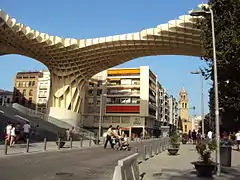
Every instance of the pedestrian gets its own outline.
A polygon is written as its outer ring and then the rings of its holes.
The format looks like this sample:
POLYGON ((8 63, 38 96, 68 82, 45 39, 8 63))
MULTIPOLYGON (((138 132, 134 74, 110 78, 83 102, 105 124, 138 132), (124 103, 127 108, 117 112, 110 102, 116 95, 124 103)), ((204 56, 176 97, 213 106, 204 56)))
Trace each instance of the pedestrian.
POLYGON ((28 138, 29 140, 31 127, 30 125, 28 121, 27 120, 23 126, 24 138, 25 142, 28 138))
POLYGON ((70 129, 68 128, 66 129, 66 133, 67 141, 71 140, 70 139, 70 129))
POLYGON ((6 137, 5 137, 8 142, 10 142, 11 136, 12 123, 11 125, 10 121, 6 127, 6 137))
POLYGON ((237 149, 239 152, 240 148, 240 130, 234 135, 236 136, 237 144, 237 149))
POLYGON ((16 142, 20 139, 21 133, 21 127, 20 123, 17 123, 16 128, 15 126, 15 131, 16 135, 15 142, 16 142))
POLYGON ((72 129, 70 131, 70 138, 68 139, 72 138, 73 141, 75 134, 75 128, 73 126, 72 129))
POLYGON ((13 147, 15 143, 16 135, 15 129, 15 125, 13 123, 10 133, 11 136, 10 141, 10 147, 13 147))
POLYGON ((197 136, 197 131, 196 133, 195 128, 192 132, 192 136, 193 144, 196 144, 197 136))
POLYGON ((212 141, 213 135, 213 133, 210 129, 207 134, 207 136, 208 140, 212 141))
POLYGON ((112 129, 112 125, 110 125, 107 131, 107 133, 106 140, 104 146, 104 150, 107 146, 108 142, 110 143, 112 149, 113 147, 114 149, 113 145, 111 137, 112 137, 113 133, 112 129))
POLYGON ((189 130, 188 135, 188 140, 190 144, 192 141, 192 134, 191 130, 189 130))

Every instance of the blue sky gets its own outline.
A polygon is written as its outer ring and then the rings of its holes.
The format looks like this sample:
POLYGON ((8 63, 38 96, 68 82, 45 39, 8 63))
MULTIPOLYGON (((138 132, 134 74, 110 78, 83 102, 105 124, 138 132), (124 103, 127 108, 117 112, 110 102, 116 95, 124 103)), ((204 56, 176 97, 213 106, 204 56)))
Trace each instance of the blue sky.
MULTIPOLYGON (((31 1, 27 0, 15 1, 17 0, 7 0, 0 3, 0 8, 18 21, 32 28, 52 35, 56 35, 62 37, 79 38, 90 38, 139 31, 146 28, 152 28, 158 25, 177 18, 181 15, 187 14, 190 9, 198 7, 196 6, 202 2, 201 0, 147 0, 123 0, 119 1, 107 0, 70 0, 66 1, 52 0, 31 1)), ((206 65, 199 57, 175 56, 152 56, 133 60, 121 65, 120 67, 136 67, 145 65, 149 65, 154 73, 156 73, 164 87, 168 89, 169 93, 177 97, 180 90, 184 85, 189 94, 190 106, 196 106, 196 110, 190 114, 200 115, 200 77, 196 75, 191 75, 190 72, 206 65)), ((23 56, 15 55, 7 55, 5 56, 0 56, 1 65, 0 68, 0 88, 11 90, 13 89, 13 80, 17 71, 40 70, 47 67, 37 61, 23 56)), ((208 112, 208 96, 209 82, 205 82, 204 94, 205 112, 208 112)))

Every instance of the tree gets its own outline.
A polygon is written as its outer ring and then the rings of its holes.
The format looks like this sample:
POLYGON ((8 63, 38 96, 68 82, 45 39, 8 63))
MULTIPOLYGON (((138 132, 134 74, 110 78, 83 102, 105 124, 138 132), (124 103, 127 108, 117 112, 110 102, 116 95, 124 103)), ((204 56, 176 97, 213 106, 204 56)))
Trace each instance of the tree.
MULTIPOLYGON (((209 130, 213 131, 212 126, 213 121, 212 121, 210 113, 209 113, 205 115, 204 120, 204 130, 206 134, 209 130)), ((202 129, 201 131, 202 125, 202 121, 203 120, 199 121, 199 126, 200 128, 199 129, 201 133, 202 129)))
MULTIPOLYGON (((210 5, 214 13, 214 17, 215 29, 217 58, 219 89, 219 105, 222 109, 221 114, 223 121, 224 126, 226 125, 229 129, 240 125, 240 121, 236 120, 240 115, 240 48, 240 20, 239 22, 240 14, 240 0, 209 0, 208 4, 210 5)), ((199 26, 202 31, 201 36, 204 52, 204 56, 201 58, 206 61, 208 67, 204 69, 204 75, 206 79, 211 78, 209 79, 213 80, 213 65, 212 61, 213 57, 212 46, 211 18, 210 16, 206 16, 205 19, 199 22, 199 26)), ((209 104, 211 119, 214 119, 214 90, 212 87, 209 92, 209 98, 210 100, 209 104)))

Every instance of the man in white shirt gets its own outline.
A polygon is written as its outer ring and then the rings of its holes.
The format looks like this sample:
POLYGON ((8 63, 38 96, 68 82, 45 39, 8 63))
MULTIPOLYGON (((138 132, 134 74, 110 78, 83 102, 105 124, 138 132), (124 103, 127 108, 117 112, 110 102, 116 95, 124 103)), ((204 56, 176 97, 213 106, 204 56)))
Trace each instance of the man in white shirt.
POLYGON ((24 135, 25 140, 29 138, 31 127, 32 126, 30 126, 28 121, 25 121, 27 122, 23 125, 23 129, 24 135))
POLYGON ((6 127, 6 132, 7 140, 10 141, 11 133, 12 126, 10 122, 6 127))
POLYGON ((239 131, 234 135, 236 136, 237 144, 237 149, 239 152, 240 146, 240 131, 239 131))
POLYGON ((211 140, 212 140, 212 136, 213 134, 211 130, 209 130, 207 134, 208 139, 211 140))

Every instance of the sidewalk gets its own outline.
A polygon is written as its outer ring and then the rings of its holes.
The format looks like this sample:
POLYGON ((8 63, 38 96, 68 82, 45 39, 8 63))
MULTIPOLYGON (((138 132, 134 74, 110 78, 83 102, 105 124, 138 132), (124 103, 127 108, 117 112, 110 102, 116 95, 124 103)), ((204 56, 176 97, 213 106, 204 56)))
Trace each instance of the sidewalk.
MULTIPOLYGON (((169 156, 167 150, 158 155, 151 158, 147 161, 142 162, 140 165, 140 173, 143 177, 142 180, 180 180, 201 179, 196 177, 196 175, 195 171, 191 162, 199 160, 198 159, 198 155, 195 149, 195 146, 191 145, 181 145, 179 153, 179 155, 175 156, 169 156)), ((234 151, 232 151, 232 167, 230 168, 224 168, 222 171, 224 172, 221 177, 214 177, 214 179, 219 180, 226 180, 226 179, 230 180, 239 179, 240 173, 240 152, 234 151)))
MULTIPOLYGON (((44 142, 34 143, 30 143, 29 147, 29 151, 30 152, 26 153, 26 144, 15 144, 15 146, 10 148, 8 145, 8 152, 6 156, 4 153, 4 145, 0 145, 0 158, 7 157, 11 155, 19 155, 35 153, 45 152, 58 151, 59 151, 57 146, 56 143, 51 141, 52 142, 47 142, 47 146, 46 151, 44 151, 44 142)), ((84 140, 81 148, 80 141, 73 141, 72 144, 72 149, 78 149, 85 148, 89 148, 89 140, 84 140)), ((63 148, 60 149, 60 151, 65 150, 70 150, 70 142, 68 141, 63 148)), ((92 141, 91 143, 91 147, 96 147, 96 146, 92 141)))

